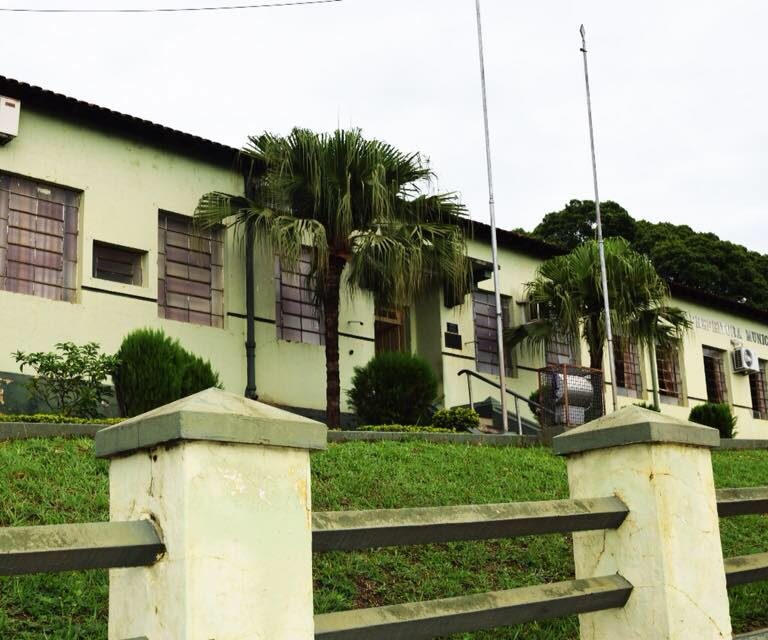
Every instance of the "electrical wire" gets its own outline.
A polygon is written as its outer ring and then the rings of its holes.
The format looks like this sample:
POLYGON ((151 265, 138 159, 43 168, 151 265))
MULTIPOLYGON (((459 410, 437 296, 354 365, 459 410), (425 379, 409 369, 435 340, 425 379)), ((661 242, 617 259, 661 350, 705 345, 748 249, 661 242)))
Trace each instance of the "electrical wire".
POLYGON ((252 4, 221 6, 217 6, 166 8, 127 8, 105 9, 67 9, 45 8, 16 8, 0 7, 0 12, 29 13, 55 13, 59 14, 68 13, 154 13, 189 12, 218 11, 224 11, 297 6, 324 4, 341 2, 344 0, 296 0, 292 1, 282 1, 259 4, 252 4))

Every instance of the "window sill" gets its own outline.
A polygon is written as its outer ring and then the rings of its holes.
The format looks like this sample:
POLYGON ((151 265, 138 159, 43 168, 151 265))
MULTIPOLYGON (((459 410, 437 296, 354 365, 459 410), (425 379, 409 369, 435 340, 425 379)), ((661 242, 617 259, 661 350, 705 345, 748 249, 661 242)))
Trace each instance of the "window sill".
POLYGON ((152 291, 149 286, 144 286, 120 283, 110 280, 89 277, 83 281, 82 286, 98 290, 155 299, 156 300, 157 294, 156 290, 152 291))

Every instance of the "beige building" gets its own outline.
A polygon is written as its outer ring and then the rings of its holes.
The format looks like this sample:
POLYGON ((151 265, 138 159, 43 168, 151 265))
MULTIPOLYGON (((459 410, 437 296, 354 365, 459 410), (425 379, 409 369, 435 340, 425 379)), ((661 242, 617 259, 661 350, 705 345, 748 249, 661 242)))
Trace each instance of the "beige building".
MULTIPOLYGON (((22 391, 12 351, 50 350, 57 341, 98 342, 106 352, 116 351, 124 335, 138 327, 160 327, 190 350, 212 361, 228 391, 242 393, 246 384, 244 246, 230 230, 199 240, 191 237, 190 220, 200 195, 213 190, 242 194, 244 178, 235 170, 238 150, 6 78, 0 78, 0 136, 7 131, 0 154, 0 378, 5 381, 3 411, 32 410, 22 391)), ((354 366, 364 365, 379 349, 406 349, 427 358, 439 376, 443 404, 451 407, 469 402, 465 368, 497 381, 493 296, 487 267, 490 262, 489 227, 476 223, 468 250, 476 262, 476 291, 460 305, 448 306, 441 290, 405 309, 382 309, 368 296, 342 297, 340 343, 342 393, 348 387, 354 366)), ((674 288, 675 303, 688 311, 695 325, 677 352, 656 354, 663 411, 686 418, 691 406, 709 399, 733 404, 740 437, 768 437, 765 371, 768 358, 768 313, 696 291, 674 288), (756 360, 757 372, 745 376, 734 368, 733 351, 745 348, 756 360)), ((257 249, 255 292, 255 364, 257 393, 263 401, 320 412, 325 406, 324 352, 319 310, 310 302, 306 273, 284 271, 269 250, 257 249)), ((522 291, 541 261, 558 253, 558 248, 513 232, 499 231, 501 282, 507 321, 511 326, 530 319, 522 291)), ((587 364, 586 347, 552 343, 546 354, 511 353, 507 386, 526 398, 538 385, 538 371, 546 362, 587 364)), ((652 400, 650 354, 623 343, 617 351, 620 405, 652 400)), ((498 395, 492 386, 474 379, 473 400, 498 395)), ((532 418, 525 403, 519 404, 523 417, 532 418)))

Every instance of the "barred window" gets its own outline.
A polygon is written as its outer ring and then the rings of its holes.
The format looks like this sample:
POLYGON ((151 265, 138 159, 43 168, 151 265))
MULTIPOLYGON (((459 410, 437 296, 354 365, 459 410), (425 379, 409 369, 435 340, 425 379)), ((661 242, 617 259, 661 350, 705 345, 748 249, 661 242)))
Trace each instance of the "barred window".
POLYGON ((637 346, 634 342, 621 336, 615 336, 613 342, 614 361, 616 370, 616 377, 617 393, 626 396, 636 398, 640 397, 642 390, 642 383, 637 346))
POLYGON ((410 348, 408 337, 408 308, 383 307, 377 303, 374 311, 375 329, 375 350, 377 354, 384 351, 408 352, 410 348))
POLYGON ((76 280, 79 194, 71 190, 24 178, 0 173, 0 289, 58 300, 75 302, 76 280))
POLYGON ((279 258, 275 256, 276 325, 278 338, 311 344, 325 344, 324 319, 321 305, 316 298, 315 278, 312 272, 312 248, 304 247, 296 265, 290 269, 281 265, 279 258))
POLYGON ((721 350, 704 346, 703 351, 704 370, 707 392, 707 398, 709 402, 718 403, 722 403, 727 401, 727 391, 725 375, 724 358, 724 352, 721 350))
POLYGON ((682 384, 680 370, 678 349, 671 347, 666 347, 656 346, 659 393, 662 402, 674 404, 678 404, 681 394, 681 388, 682 384))
POLYGON ((766 366, 768 363, 764 360, 759 360, 759 372, 749 376, 750 389, 752 400, 753 417, 759 419, 768 420, 768 379, 766 375, 766 366))
POLYGON ((546 346, 545 359, 547 365, 556 364, 561 364, 580 365, 572 339, 564 333, 558 332, 551 337, 546 346))
MULTIPOLYGON (((478 371, 495 375, 499 375, 498 347, 498 339, 495 297, 495 293, 478 290, 474 290, 472 294, 475 336, 476 367, 478 371)), ((509 327, 509 311, 510 297, 501 295, 502 314, 504 327, 509 327)), ((505 373, 508 378, 513 375, 511 352, 505 351, 505 373)))
POLYGON ((158 314, 163 318, 223 328, 223 232, 219 230, 197 230, 193 228, 191 220, 187 217, 161 212, 159 218, 158 261, 158 314))
POLYGON ((146 252, 101 242, 93 242, 93 277, 136 286, 143 286, 143 272, 142 265, 146 252))

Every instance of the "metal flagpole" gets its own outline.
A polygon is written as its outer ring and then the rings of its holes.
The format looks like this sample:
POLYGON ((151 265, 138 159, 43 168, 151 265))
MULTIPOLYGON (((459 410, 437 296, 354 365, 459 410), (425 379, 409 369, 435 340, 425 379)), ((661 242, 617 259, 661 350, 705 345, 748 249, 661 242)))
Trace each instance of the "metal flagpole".
POLYGON ((617 409, 616 373, 613 348, 613 340, 608 291, 606 267, 599 198, 593 126, 587 60, 587 54, 584 25, 582 23, 580 30, 582 41, 581 50, 583 57, 587 104, 593 177, 598 245, 604 305, 607 346, 611 379, 611 387, 613 406, 613 411, 617 409))
MULTIPOLYGON (((500 392, 502 420, 504 433, 508 431, 508 420, 505 373, 506 372, 505 363, 503 337, 503 313, 499 286, 498 265, 498 256, 492 174, 488 115, 483 44, 480 8, 480 0, 475 0, 476 8, 478 43, 481 82, 487 171, 489 198, 489 207, 491 231, 491 240, 496 319, 500 392)), ((522 436, 520 421, 518 419, 518 430, 522 436)))

